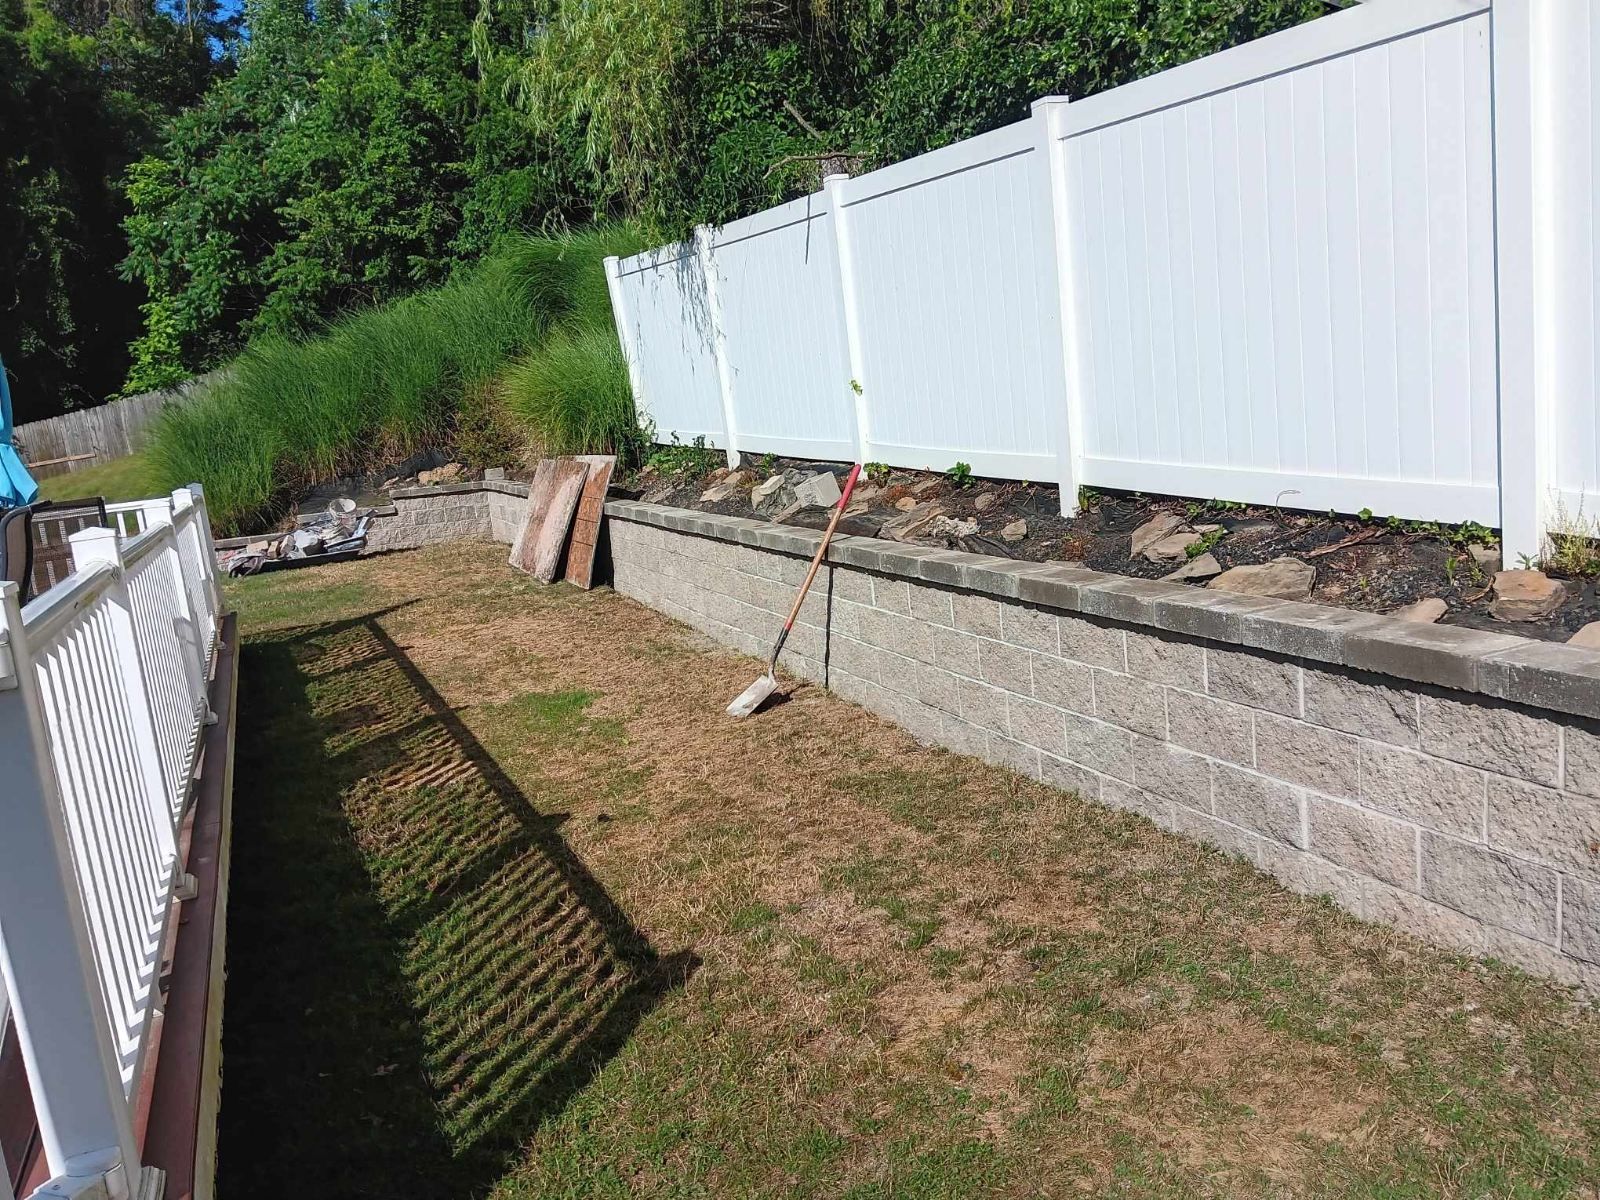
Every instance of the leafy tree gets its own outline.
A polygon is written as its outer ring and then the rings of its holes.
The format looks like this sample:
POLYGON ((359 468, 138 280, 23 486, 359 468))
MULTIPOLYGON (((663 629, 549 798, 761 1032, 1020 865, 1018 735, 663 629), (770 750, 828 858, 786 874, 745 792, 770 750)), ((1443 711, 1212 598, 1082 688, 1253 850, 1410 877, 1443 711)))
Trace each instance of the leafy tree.
POLYGON ((990 6, 934 0, 469 0, 399 0, 321 5, 315 0, 252 0, 237 70, 169 126, 162 147, 131 168, 126 275, 149 291, 129 387, 163 383, 214 364, 258 335, 306 332, 343 313, 440 281, 517 229, 557 230, 610 215, 642 217, 663 239, 813 190, 831 163, 866 169, 1020 119, 1040 94, 1084 95, 1319 14, 1324 0, 999 0, 990 6))
POLYGON ((116 391, 122 380, 128 342, 138 329, 137 293, 119 280, 116 267, 125 250, 120 225, 127 204, 118 182, 128 163, 152 144, 165 117, 195 100, 218 69, 206 41, 223 27, 206 10, 191 28, 155 10, 147 0, 119 0, 115 8, 86 4, 55 9, 37 0, 0 0, 0 246, 0 352, 12 374, 19 421, 98 401, 116 391))

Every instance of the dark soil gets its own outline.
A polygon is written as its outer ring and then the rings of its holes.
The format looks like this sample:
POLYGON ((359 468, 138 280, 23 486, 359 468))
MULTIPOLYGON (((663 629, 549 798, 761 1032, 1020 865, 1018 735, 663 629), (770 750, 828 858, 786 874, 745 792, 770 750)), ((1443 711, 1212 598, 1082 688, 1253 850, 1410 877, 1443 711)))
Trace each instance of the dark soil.
MULTIPOLYGON (((1219 524, 1225 532, 1210 551, 1223 569, 1290 556, 1310 563, 1317 569, 1312 601, 1365 611, 1389 612, 1434 596, 1449 606, 1440 623, 1511 632, 1543 640, 1564 641, 1585 624, 1600 618, 1600 598, 1594 581, 1566 580, 1571 599, 1550 618, 1539 622, 1502 623, 1489 615, 1491 575, 1476 564, 1466 545, 1483 541, 1488 531, 1333 514, 1310 514, 1270 507, 1115 492, 1086 494, 1086 508, 1075 519, 1061 516, 1059 490, 1055 485, 979 479, 962 482, 920 472, 894 470, 884 477, 862 482, 840 531, 870 536, 902 513, 894 505, 904 497, 936 502, 950 518, 976 520, 977 533, 958 537, 915 537, 912 542, 1024 560, 1080 563, 1095 570, 1143 578, 1162 578, 1180 567, 1182 562, 1153 562, 1131 555, 1130 534, 1162 511, 1177 513, 1195 524, 1219 524), (1026 537, 1007 543, 1000 531, 1019 519, 1027 523, 1026 537), (990 497, 980 512, 979 497, 990 497)), ((848 468, 835 464, 779 459, 745 460, 746 484, 737 495, 713 504, 700 501, 701 494, 727 471, 690 471, 666 479, 647 470, 629 481, 628 491, 656 502, 728 515, 753 516, 748 487, 778 470, 832 471, 842 479, 848 468)), ((821 528, 829 514, 812 508, 788 516, 788 523, 821 528)))

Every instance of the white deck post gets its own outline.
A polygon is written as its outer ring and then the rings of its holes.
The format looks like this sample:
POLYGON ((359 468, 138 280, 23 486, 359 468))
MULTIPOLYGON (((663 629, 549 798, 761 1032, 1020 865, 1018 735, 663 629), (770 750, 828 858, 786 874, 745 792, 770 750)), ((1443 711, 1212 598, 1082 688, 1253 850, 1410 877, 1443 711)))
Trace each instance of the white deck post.
MULTIPOLYGON (((216 615, 220 610, 220 593, 216 584, 214 568, 208 570, 205 560, 208 552, 209 534, 201 534, 197 523, 205 518, 204 509, 196 506, 194 494, 187 488, 178 488, 171 493, 174 531, 180 542, 180 565, 182 539, 190 539, 201 574, 200 582, 208 611, 198 611, 190 600, 201 680, 209 679, 210 669, 209 655, 216 631, 216 615)), ((207 704, 207 723, 213 723, 215 719, 207 704)))
POLYGON ((147 684, 148 673, 139 646, 118 535, 114 530, 94 526, 69 535, 75 571, 86 571, 103 562, 115 570, 116 582, 107 594, 107 614, 111 629, 111 647, 128 705, 135 756, 134 771, 141 782, 161 853, 170 865, 177 863, 176 810, 178 797, 173 795, 160 761, 154 712, 147 684))
POLYGON ((165 527, 170 531, 166 545, 159 551, 170 573, 179 604, 186 617, 187 628, 180 627, 178 634, 180 642, 184 647, 184 668, 186 681, 197 712, 203 706, 208 709, 204 668, 204 644, 199 638, 200 623, 193 609, 182 565, 181 553, 173 520, 173 506, 170 497, 159 497, 141 503, 141 517, 146 531, 165 527))
POLYGON ((1054 237, 1058 313, 1065 384, 1065 404, 1063 410, 1049 414, 1057 456, 1060 510, 1064 516, 1077 515, 1080 477, 1081 421, 1084 391, 1078 342, 1079 331, 1066 154, 1064 142, 1068 97, 1044 97, 1032 103, 1032 115, 1039 141, 1040 164, 1044 171, 1054 237))
POLYGON ((63 804, 50 756, 40 697, 15 583, 0 583, 0 607, 6 644, 0 647, 0 762, 5 763, 6 781, 0 792, 0 897, 0 976, 9 999, 31 1088, 45 1157, 61 1196, 85 1195, 100 1185, 110 1200, 127 1200, 141 1175, 126 1097, 123 1092, 64 821, 63 804))
POLYGON ((203 487, 199 482, 192 482, 187 487, 193 506, 196 510, 196 538, 202 552, 202 563, 213 601, 212 612, 220 618, 223 608, 220 580, 216 568, 216 551, 209 523, 209 512, 205 503, 203 487))
POLYGON ((728 358, 723 326, 723 319, 713 254, 712 233, 709 227, 699 225, 695 231, 695 248, 704 283, 710 340, 716 364, 726 440, 726 455, 729 468, 738 468, 740 461, 734 405, 732 369, 728 358))
POLYGON ((853 390, 857 432, 857 460, 864 464, 872 459, 870 412, 858 306, 853 245, 842 192, 850 177, 845 174, 829 174, 822 182, 829 201, 841 292, 844 328, 851 379, 846 383, 853 390))

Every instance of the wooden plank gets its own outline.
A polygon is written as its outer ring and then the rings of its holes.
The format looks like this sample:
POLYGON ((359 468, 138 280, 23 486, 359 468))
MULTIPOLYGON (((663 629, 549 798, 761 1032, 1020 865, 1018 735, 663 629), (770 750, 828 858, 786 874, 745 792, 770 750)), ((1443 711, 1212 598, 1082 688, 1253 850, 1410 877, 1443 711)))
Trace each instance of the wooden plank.
POLYGON ((589 455, 578 457, 588 464, 589 472, 578 505, 567 556, 565 576, 566 581, 586 590, 592 587, 595 561, 607 490, 617 461, 615 456, 589 455))
POLYGON ((589 464, 572 458, 542 460, 530 485, 526 520, 509 556, 510 564, 546 583, 553 581, 559 567, 569 528, 582 491, 589 474, 589 464))

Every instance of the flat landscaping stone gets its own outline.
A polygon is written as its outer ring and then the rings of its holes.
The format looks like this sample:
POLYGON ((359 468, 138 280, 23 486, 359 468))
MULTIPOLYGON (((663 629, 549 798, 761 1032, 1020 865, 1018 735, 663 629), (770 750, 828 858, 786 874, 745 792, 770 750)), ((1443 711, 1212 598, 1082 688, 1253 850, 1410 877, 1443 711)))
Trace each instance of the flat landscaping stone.
POLYGON ((1445 601, 1439 598, 1426 598, 1387 614, 1397 619, 1422 623, 1434 623, 1444 616, 1449 609, 1445 601))
POLYGON ((1310 596, 1315 577, 1315 568, 1299 559, 1283 557, 1264 564, 1238 566, 1225 571, 1212 580, 1208 586, 1212 588, 1241 594, 1302 601, 1310 596))
POLYGON ((1150 547, 1170 535, 1186 522, 1179 514, 1167 512, 1157 514, 1131 534, 1131 555, 1136 556, 1141 555, 1150 547))
POLYGON ((1565 644, 1575 647, 1590 649, 1600 649, 1600 621, 1594 621, 1586 624, 1570 637, 1565 644))
POLYGON ((1223 572, 1220 564, 1213 554, 1205 553, 1196 557, 1163 578, 1172 581, 1207 580, 1223 572))
POLYGON ((1567 594, 1563 585, 1537 570, 1519 569, 1495 573, 1493 586, 1494 600, 1491 606, 1491 615, 1496 619, 1508 622, 1539 620, 1551 614, 1565 602, 1567 594))

